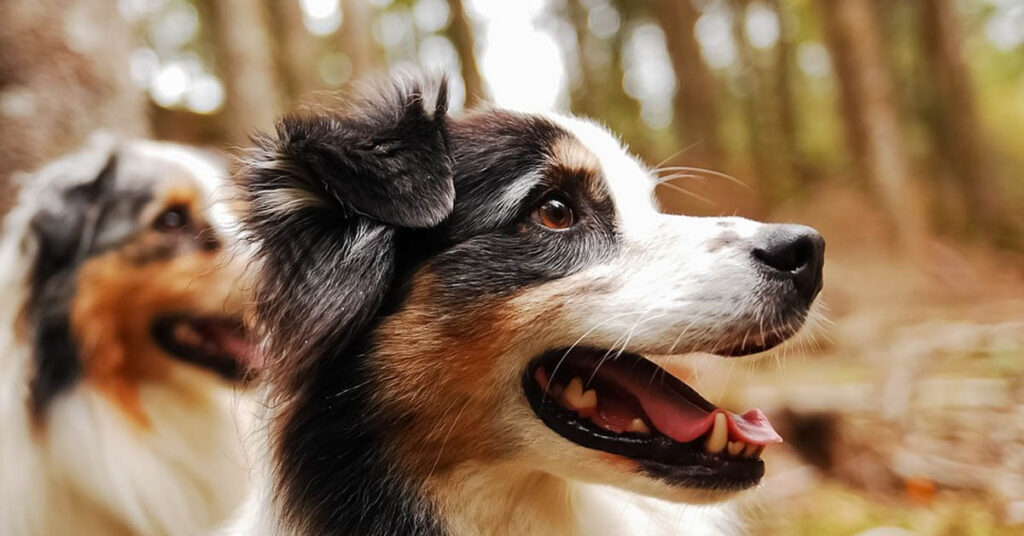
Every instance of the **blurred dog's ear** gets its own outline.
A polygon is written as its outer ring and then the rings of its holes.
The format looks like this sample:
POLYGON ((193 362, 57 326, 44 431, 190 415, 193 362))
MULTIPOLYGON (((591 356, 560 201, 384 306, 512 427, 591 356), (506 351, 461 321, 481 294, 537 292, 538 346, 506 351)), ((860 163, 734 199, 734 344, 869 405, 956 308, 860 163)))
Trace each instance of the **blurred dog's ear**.
POLYGON ((287 118, 278 125, 276 137, 258 137, 237 180, 248 206, 243 222, 254 242, 260 269, 256 286, 256 313, 266 341, 269 375, 299 381, 322 349, 341 351, 377 312, 389 288, 395 267, 395 229, 433 227, 446 219, 453 206, 452 158, 446 126, 447 90, 446 81, 430 82, 397 80, 358 99, 348 114, 287 118))
POLYGON ((90 154, 71 154, 51 164, 36 177, 52 189, 45 194, 53 197, 50 205, 46 204, 30 218, 28 228, 35 250, 28 281, 29 291, 21 313, 31 319, 34 366, 29 385, 29 403, 33 416, 39 419, 53 398, 72 386, 82 367, 71 333, 70 322, 70 304, 75 292, 74 269, 83 262, 92 248, 102 204, 113 188, 117 167, 117 153, 109 148, 85 149, 90 154), (95 165, 103 165, 98 171, 95 165))
POLYGON ((92 247, 102 201, 113 187, 118 162, 116 152, 110 152, 100 171, 88 174, 93 178, 78 181, 67 187, 59 188, 60 202, 55 206, 44 207, 31 218, 30 227, 38 244, 37 258, 33 277, 38 280, 48 279, 54 271, 71 269, 82 261, 92 247))

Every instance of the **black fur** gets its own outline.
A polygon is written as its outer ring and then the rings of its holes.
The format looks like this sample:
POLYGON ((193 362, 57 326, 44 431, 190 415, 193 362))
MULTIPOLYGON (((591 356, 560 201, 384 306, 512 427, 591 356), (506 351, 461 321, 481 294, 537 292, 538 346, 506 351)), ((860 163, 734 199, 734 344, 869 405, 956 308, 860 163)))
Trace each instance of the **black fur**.
POLYGON ((372 333, 379 319, 401 306, 412 275, 424 269, 436 276, 444 295, 439 322, 462 322, 468 302, 481 303, 536 282, 562 277, 615 252, 616 240, 610 199, 595 199, 548 168, 550 147, 569 133, 539 117, 488 110, 457 119, 444 118, 444 103, 431 115, 421 108, 423 83, 397 84, 374 99, 363 100, 346 116, 286 119, 279 125, 276 138, 260 138, 238 181, 251 206, 245 223, 254 238, 261 267, 256 290, 257 313, 269 347, 270 381, 275 393, 274 451, 277 507, 288 529, 319 535, 439 535, 445 533, 432 508, 418 493, 418 483, 401 474, 389 458, 386 431, 401 430, 408 417, 374 405, 375 386, 372 333), (553 189, 571 200, 580 224, 564 233, 542 229, 529 217, 535 204, 553 189), (367 149, 381 144, 387 138, 387 149, 367 149))
POLYGON ((438 295, 450 307, 467 308, 474 302, 487 306, 487 299, 507 295, 528 285, 563 277, 613 255, 617 247, 613 206, 607 194, 594 199, 587 191, 587 184, 603 181, 601 177, 565 176, 566 171, 552 167, 549 154, 552 145, 571 135, 547 119, 504 111, 487 111, 474 114, 452 124, 456 166, 456 202, 452 217, 439 229, 449 247, 429 260, 429 268, 436 275, 442 290, 438 295), (541 228, 528 217, 538 202, 555 193, 572 206, 578 221, 572 229, 555 233, 541 228))
POLYGON ((85 259, 102 251, 105 247, 97 239, 104 234, 101 226, 108 208, 108 200, 114 187, 117 170, 117 156, 112 152, 95 178, 68 188, 62 195, 62 204, 40 211, 31 220, 31 230, 37 246, 36 254, 29 276, 29 291, 24 313, 31 326, 34 345, 34 373, 30 381, 30 407, 34 416, 39 417, 53 399, 72 386, 81 375, 82 367, 70 327, 70 306, 77 288, 75 273, 85 259))
POLYGON ((397 84, 359 106, 353 115, 282 120, 275 138, 262 138, 239 183, 252 208, 244 223, 256 239, 262 270, 256 289, 256 311, 268 335, 268 367, 280 399, 276 456, 280 510, 286 524, 306 528, 309 535, 441 534, 436 521, 380 456, 380 441, 372 424, 380 419, 368 398, 369 370, 357 355, 363 351, 359 336, 380 307, 396 273, 395 235, 398 228, 436 226, 451 210, 453 201, 452 166, 446 123, 446 84, 441 81, 435 108, 424 109, 424 91, 435 89, 420 83, 397 84), (269 197, 296 194, 316 197, 290 211, 266 204, 269 197))

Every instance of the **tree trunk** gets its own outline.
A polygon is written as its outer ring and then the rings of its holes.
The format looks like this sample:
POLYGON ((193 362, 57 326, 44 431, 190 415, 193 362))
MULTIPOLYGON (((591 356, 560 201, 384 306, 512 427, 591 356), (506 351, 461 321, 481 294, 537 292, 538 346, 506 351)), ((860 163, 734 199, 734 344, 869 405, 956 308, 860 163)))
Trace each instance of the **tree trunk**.
POLYGON ((683 155, 687 161, 697 165, 712 167, 720 167, 722 163, 722 152, 718 130, 718 121, 715 98, 715 82, 703 60, 694 29, 699 14, 689 0, 655 0, 654 6, 658 21, 664 31, 668 51, 674 71, 676 83, 674 102, 675 114, 673 124, 681 147, 694 147, 683 155))
POLYGON ((212 22, 212 27, 218 66, 226 87, 226 131, 231 142, 243 142, 253 131, 269 131, 283 110, 283 101, 274 62, 266 7, 261 0, 211 0, 208 17, 212 22))
POLYGON ((573 28, 576 40, 576 47, 578 71, 573 79, 569 94, 571 111, 575 114, 587 117, 597 117, 599 111, 596 98, 598 73, 591 57, 591 47, 596 46, 589 34, 587 23, 588 13, 580 0, 567 0, 565 16, 573 28))
POLYGON ((343 20, 340 36, 341 51, 349 58, 352 68, 352 80, 358 79, 375 70, 380 63, 376 48, 371 34, 372 16, 372 6, 364 0, 343 0, 342 5, 343 20))
POLYGON ((13 203, 12 189, 3 187, 14 173, 32 170, 49 160, 77 147, 97 128, 131 136, 146 135, 149 131, 145 94, 130 79, 128 56, 133 47, 132 32, 117 10, 116 3, 103 0, 3 0, 0 4, 0 93, 0 214, 13 203))
POLYGON ((777 114, 777 104, 773 102, 774 94, 771 87, 772 82, 764 64, 765 58, 750 44, 745 31, 745 16, 749 0, 732 0, 733 16, 732 32, 736 43, 739 62, 738 86, 743 92, 740 98, 747 129, 747 140, 762 199, 769 208, 776 207, 787 199, 792 189, 793 174, 789 166, 777 114))
POLYGON ((841 91, 841 110, 855 162, 861 165, 874 186, 900 242, 914 254, 919 253, 927 229, 920 191, 914 188, 891 79, 871 0, 819 0, 819 6, 828 38, 827 42, 841 91))
POLYGON ((318 59, 320 55, 320 48, 316 39, 305 27, 301 8, 298 0, 264 0, 271 15, 270 22, 273 39, 277 72, 281 74, 282 90, 288 103, 291 104, 301 100, 312 92, 323 88, 319 73, 318 59))
POLYGON ((794 91, 792 81, 793 61, 793 32, 786 12, 780 0, 770 0, 769 4, 777 15, 780 27, 779 40, 775 48, 774 65, 774 98, 781 135, 780 141, 783 147, 783 154, 788 161, 785 168, 796 174, 794 183, 799 186, 807 186, 815 172, 801 149, 799 134, 798 116, 794 102, 794 91))
POLYGON ((461 73, 465 88, 465 108, 471 108, 487 99, 487 94, 477 61, 473 25, 462 0, 447 0, 451 13, 451 20, 448 32, 454 46, 458 53, 461 65, 461 73))
POLYGON ((963 205, 965 231, 972 234, 983 234, 1007 246, 1013 245, 1014 231, 1003 202, 998 172, 991 163, 984 130, 979 119, 969 70, 961 51, 961 32, 953 4, 948 0, 919 0, 921 11, 921 27, 924 50, 934 93, 932 103, 938 158, 951 173, 957 187, 956 197, 963 205))

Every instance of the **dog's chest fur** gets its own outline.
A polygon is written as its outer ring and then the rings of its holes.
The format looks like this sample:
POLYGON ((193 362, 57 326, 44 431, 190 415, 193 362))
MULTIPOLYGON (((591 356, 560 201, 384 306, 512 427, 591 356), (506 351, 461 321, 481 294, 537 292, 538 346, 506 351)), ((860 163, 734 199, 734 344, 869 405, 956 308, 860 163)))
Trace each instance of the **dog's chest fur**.
MULTIPOLYGON (((0 459, 3 475, 0 484, 0 533, 9 536, 74 534, 83 536, 156 535, 200 535, 223 519, 240 500, 248 486, 239 439, 241 423, 230 416, 242 401, 222 391, 213 396, 196 390, 188 400, 181 400, 181 391, 155 386, 139 393, 152 419, 150 428, 142 431, 105 397, 83 386, 68 394, 51 406, 45 428, 29 420, 23 397, 5 396, 0 402, 0 418, 4 423, 4 433, 0 435, 0 459)), ((24 363, 25 349, 11 343, 8 333, 0 337, 4 344, 0 369, 0 393, 25 393, 24 363)), ((181 381, 205 381, 198 377, 181 381)))

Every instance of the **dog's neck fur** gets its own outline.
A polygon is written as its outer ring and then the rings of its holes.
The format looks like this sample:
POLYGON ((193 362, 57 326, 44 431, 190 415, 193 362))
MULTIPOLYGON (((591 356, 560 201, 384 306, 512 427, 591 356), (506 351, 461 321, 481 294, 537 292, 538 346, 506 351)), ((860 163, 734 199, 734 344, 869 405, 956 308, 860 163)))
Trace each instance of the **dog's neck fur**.
POLYGON ((470 463, 445 475, 432 478, 425 487, 429 490, 445 490, 445 495, 436 495, 435 499, 451 534, 487 534, 497 536, 560 534, 570 536, 579 534, 579 496, 572 484, 558 477, 503 464, 488 464, 470 463))
POLYGON ((236 410, 247 403, 223 389, 213 390, 204 385, 216 381, 197 371, 186 371, 174 380, 178 387, 155 385, 139 392, 145 407, 153 412, 151 429, 141 430, 104 396, 85 386, 67 391, 48 408, 41 421, 30 414, 28 386, 32 377, 33 348, 19 328, 19 313, 26 297, 26 279, 29 265, 18 240, 27 221, 14 219, 28 214, 24 209, 9 217, 9 234, 0 245, 0 341, 0 456, 0 534, 11 536, 46 534, 108 535, 151 534, 181 535, 202 533, 222 519, 236 505, 246 489, 246 475, 238 435, 244 424, 235 420, 236 410), (215 453, 209 456, 195 456, 196 452, 215 453))
POLYGON ((620 489, 574 481, 508 464, 487 464, 471 463, 433 480, 436 487, 455 491, 437 499, 448 531, 453 535, 472 534, 495 536, 544 536, 553 534, 573 536, 613 534, 618 535, 642 534, 646 536, 724 536, 737 534, 736 517, 729 506, 693 506, 667 502, 639 495, 620 489))
MULTIPOLYGON (((319 505, 342 517, 341 524, 356 528, 367 520, 372 527, 370 534, 392 534, 385 525, 398 523, 409 536, 460 536, 466 534, 486 536, 579 536, 595 534, 662 536, 726 536, 738 533, 735 517, 728 506, 693 506, 667 502, 611 487, 568 480, 511 462, 473 462, 463 463, 444 473, 431 476, 424 482, 408 486, 417 489, 416 500, 393 505, 400 509, 379 508, 379 502, 387 491, 379 480, 360 481, 358 490, 346 491, 347 503, 319 505), (380 526, 372 520, 387 521, 380 526)), ((224 536, 307 536, 334 533, 335 526, 319 526, 309 518, 292 518, 292 523, 282 519, 271 495, 266 495, 272 488, 268 480, 259 495, 253 497, 236 524, 226 532, 224 536)))

